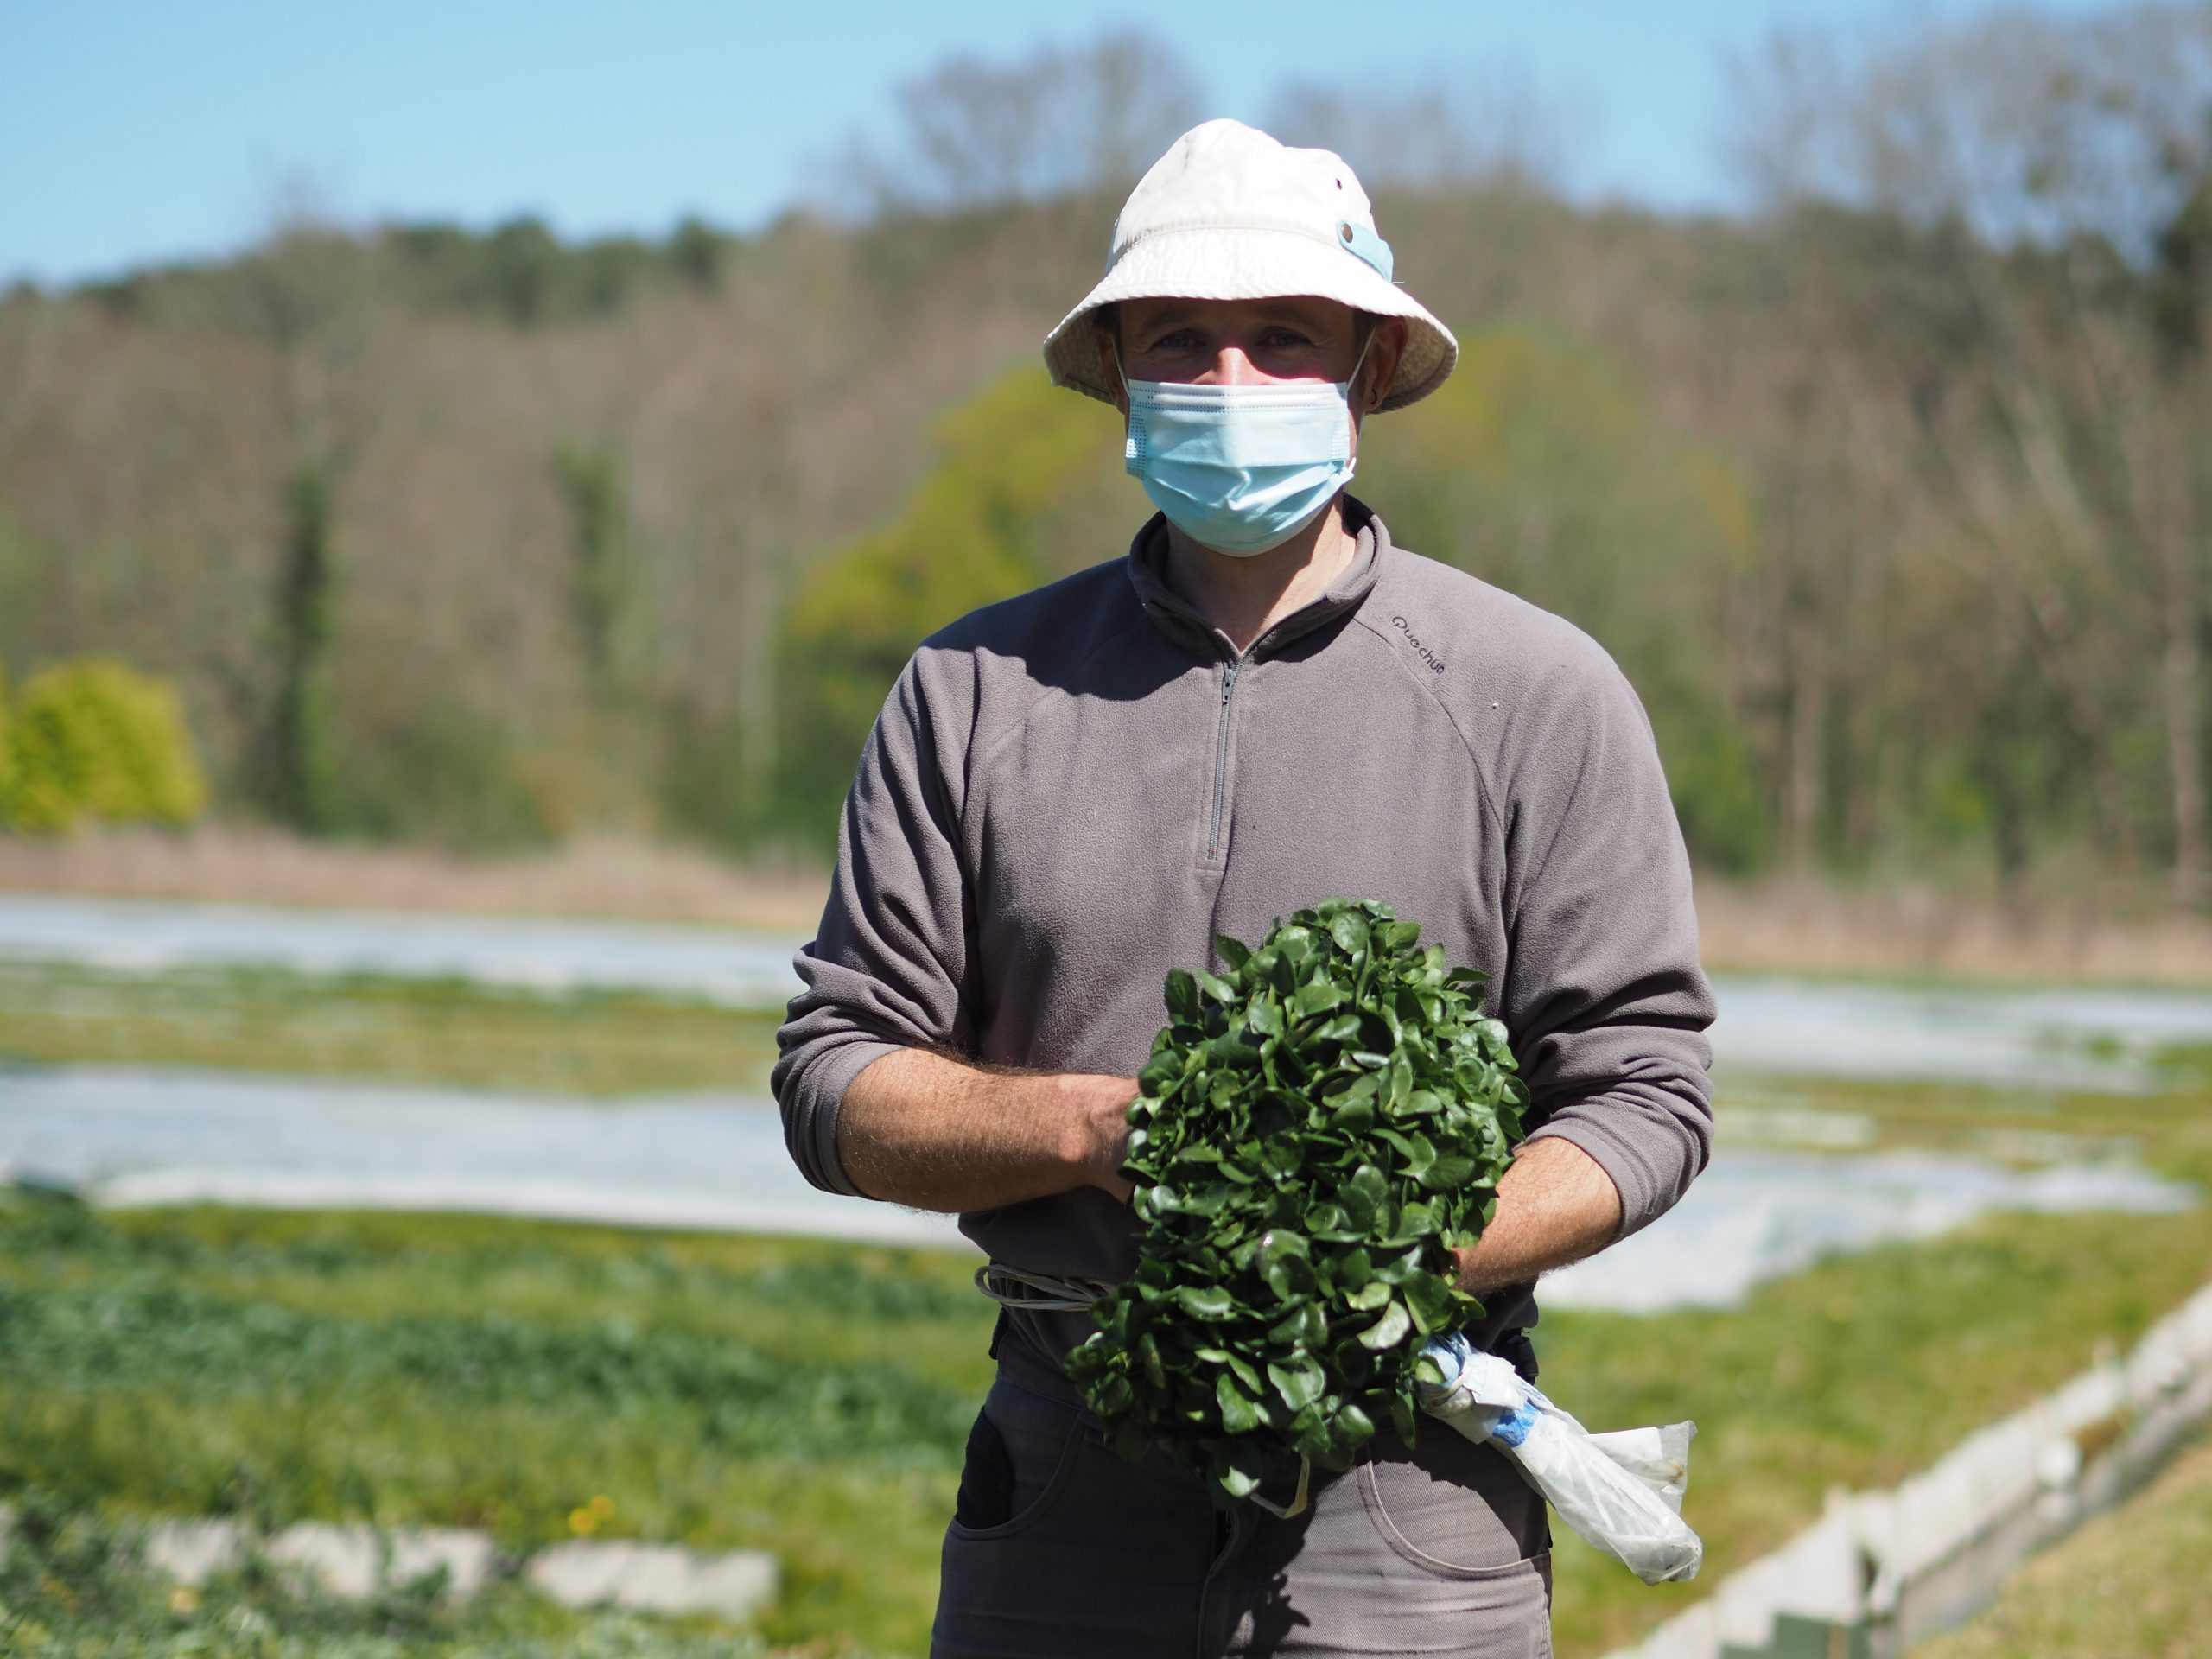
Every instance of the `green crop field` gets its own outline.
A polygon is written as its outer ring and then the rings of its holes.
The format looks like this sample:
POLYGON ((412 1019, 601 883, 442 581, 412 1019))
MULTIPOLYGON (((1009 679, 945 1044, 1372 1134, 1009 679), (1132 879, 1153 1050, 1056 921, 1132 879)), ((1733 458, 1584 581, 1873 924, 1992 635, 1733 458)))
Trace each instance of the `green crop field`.
POLYGON ((433 1083, 603 1096, 713 1089, 765 1091, 779 1016, 628 994, 541 995, 487 988, 459 982, 412 982, 366 977, 329 982, 279 972, 200 970, 147 979, 63 966, 0 963, 0 1062, 181 1065, 402 1083, 433 1083))
MULTIPOLYGON (((273 1524, 308 1518, 485 1526, 517 1552, 572 1534, 601 1497, 602 1535, 775 1551, 785 1567, 783 1594, 746 1638, 823 1653, 918 1654, 925 1647, 937 1552, 967 1425, 988 1380, 989 1312, 957 1255, 883 1248, 459 1217, 196 1209, 105 1212, 22 1192, 0 1205, 0 1498, 46 1519, 51 1543, 0 1582, 0 1653, 390 1651, 688 1654, 699 1628, 563 1614, 510 1591, 459 1611, 423 1602, 377 1616, 241 1582, 181 1612, 113 1551, 134 1517, 237 1513, 273 1524)), ((1996 1216, 1936 1240, 1838 1259, 1759 1290, 1745 1308, 1647 1317, 1559 1312, 1537 1333, 1548 1389, 1594 1427, 1696 1418, 1700 1422, 1688 1513, 1707 1541, 1707 1586, 1815 1518, 1830 1484, 1888 1484, 2145 1329, 2196 1288, 2212 1257, 2212 1211, 2169 1216, 1996 1216)), ((663 1031, 697 1034, 652 1075, 703 1077, 743 1047, 745 1024, 717 1011, 603 1002, 589 1022, 516 998, 458 996, 448 1018, 380 987, 332 990, 200 982, 193 995, 269 999, 303 1046, 369 1006, 421 1038, 397 1075, 480 1080, 479 1032, 513 1022, 498 1077, 620 1076, 620 1059, 663 1031)), ((1794 1085, 1791 1109, 1862 1114, 1882 1146, 2108 1147, 2121 1137, 2156 1171, 2212 1185, 2212 1096, 2196 1087, 2146 1097, 2041 1096, 1943 1088, 1794 1085)), ((1688 1605, 1700 1586, 1649 1588, 1566 1537, 1556 1564, 1559 1651, 1597 1655, 1688 1605)), ((16 982, 0 1042, 22 1052, 40 1020, 45 1058, 92 1058, 128 1028, 137 1059, 176 1061, 193 1021, 110 983, 85 981, 99 1015, 74 1027, 16 982)), ((401 1049, 364 1045, 364 1067, 401 1049)))

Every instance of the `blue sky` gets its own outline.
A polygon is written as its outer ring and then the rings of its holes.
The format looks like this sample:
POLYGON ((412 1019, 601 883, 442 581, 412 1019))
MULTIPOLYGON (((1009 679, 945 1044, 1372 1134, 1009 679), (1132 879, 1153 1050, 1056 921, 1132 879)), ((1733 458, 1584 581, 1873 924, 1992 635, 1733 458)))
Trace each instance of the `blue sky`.
MULTIPOLYGON (((1485 85, 1516 75, 1577 116, 1571 175, 1580 194, 1623 196, 1670 208, 1727 205, 1729 181, 1717 151, 1729 53, 1752 48, 1778 24, 1857 29, 1989 10, 1987 0, 1464 0, 1452 3, 1310 3, 1308 0, 1067 0, 737 3, 391 0, 391 3, 0 0, 0 279, 78 280, 152 260, 220 253, 250 242, 301 186, 321 209, 347 220, 451 219, 481 226, 528 211, 566 233, 660 232, 688 212, 743 230, 772 218, 844 134, 880 111, 889 90, 954 51, 1008 58, 1045 43, 1076 44, 1114 26, 1145 28, 1178 48, 1202 74, 1216 112, 1260 119, 1281 82, 1332 73, 1378 91, 1423 77, 1485 85)), ((2108 10, 2108 0, 2041 0, 2041 11, 2108 10)))

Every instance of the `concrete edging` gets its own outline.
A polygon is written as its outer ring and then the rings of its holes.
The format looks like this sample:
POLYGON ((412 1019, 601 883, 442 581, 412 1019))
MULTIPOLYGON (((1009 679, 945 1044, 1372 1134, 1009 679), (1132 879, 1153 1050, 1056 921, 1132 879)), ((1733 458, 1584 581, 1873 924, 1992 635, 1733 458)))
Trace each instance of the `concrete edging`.
POLYGON ((1713 1594, 1608 1659, 1758 1659, 1785 1648, 1799 1652, 1807 1625, 1838 1638, 1833 1651, 1859 1659, 1891 1659, 1914 1643, 1961 1624, 1993 1599, 2006 1573, 2029 1556, 2138 1489, 2194 1430, 2212 1418, 2212 1284, 2149 1330, 2128 1356, 2102 1361, 2033 1404, 1975 1433, 1929 1469, 1886 1491, 1833 1493, 1822 1519, 1788 1544, 1724 1579, 1713 1594))
MULTIPOLYGON (((512 1565, 486 1532, 435 1528, 378 1529, 362 1524, 301 1523, 258 1540, 241 1523, 226 1518, 149 1523, 143 1546, 147 1564, 180 1584, 196 1586, 217 1573, 238 1569, 252 1555, 308 1573, 330 1595, 355 1601, 443 1571, 449 1595, 467 1599, 512 1565)), ((753 1549, 704 1555, 678 1547, 619 1540, 565 1541, 535 1553, 520 1564, 520 1576, 534 1591, 573 1609, 601 1605, 663 1613, 709 1613, 736 1621, 749 1618, 775 1597, 779 1583, 779 1566, 772 1553, 753 1549)), ((12 1530, 12 1512, 0 1507, 0 1555, 6 1552, 12 1530)))

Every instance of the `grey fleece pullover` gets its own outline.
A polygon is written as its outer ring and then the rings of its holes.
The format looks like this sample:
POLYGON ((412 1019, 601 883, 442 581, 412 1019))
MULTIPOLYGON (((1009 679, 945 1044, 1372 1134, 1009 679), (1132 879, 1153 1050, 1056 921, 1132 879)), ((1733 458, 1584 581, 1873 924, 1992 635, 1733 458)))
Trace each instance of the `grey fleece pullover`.
MULTIPOLYGON (((1688 866, 1648 721, 1632 690, 1605 651, 1574 626, 1471 575, 1393 545, 1380 518, 1346 496, 1357 554, 1330 590, 1239 652, 1164 582, 1165 518, 1147 524, 1127 556, 970 614, 924 642, 901 674, 863 751, 841 823, 837 868, 817 937, 796 959, 805 988, 791 1003, 772 1080, 796 1163, 817 1186, 855 1194, 836 1147, 838 1109, 848 1085, 873 1060, 901 1046, 936 1046, 1008 1066, 1135 1076, 1165 1019, 1162 982, 1172 967, 1221 966, 1217 934, 1256 942, 1277 918, 1332 895, 1385 899, 1458 963, 1482 969, 1534 1096, 1532 1137, 1564 1135, 1595 1159, 1620 1191, 1625 1236, 1679 1199, 1710 1154, 1710 988, 1700 968, 1688 866)), ((1118 1281, 1134 1270, 1136 1234, 1127 1206, 1090 1188, 960 1217, 961 1229, 1000 1262, 1036 1272, 1118 1281)), ((1492 1293, 1475 1339, 1493 1344, 1535 1321, 1533 1285, 1492 1293)), ((1029 1334, 1056 1356, 1090 1330, 1081 1315, 1027 1315, 1029 1334)))

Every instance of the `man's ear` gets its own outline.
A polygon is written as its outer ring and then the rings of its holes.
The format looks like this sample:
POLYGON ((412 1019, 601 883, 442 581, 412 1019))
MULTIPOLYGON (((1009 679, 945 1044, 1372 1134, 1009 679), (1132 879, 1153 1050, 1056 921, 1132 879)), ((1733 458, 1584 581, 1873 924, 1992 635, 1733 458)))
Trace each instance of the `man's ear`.
POLYGON ((1369 344, 1360 375, 1360 384, 1352 389, 1361 414, 1372 413, 1390 395, 1408 340, 1408 327, 1403 318, 1384 318, 1378 321, 1369 344))

